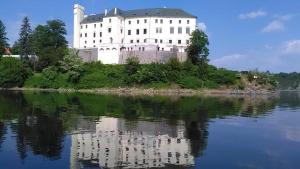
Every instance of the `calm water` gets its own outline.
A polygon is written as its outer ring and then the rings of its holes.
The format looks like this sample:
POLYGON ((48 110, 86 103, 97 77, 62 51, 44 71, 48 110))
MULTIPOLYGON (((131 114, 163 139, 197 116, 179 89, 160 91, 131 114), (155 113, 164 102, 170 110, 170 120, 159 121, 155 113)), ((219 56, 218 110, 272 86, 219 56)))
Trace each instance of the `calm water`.
POLYGON ((131 97, 103 96, 87 94, 67 94, 23 92, 0 92, 0 169, 68 169, 91 168, 95 169, 104 168, 189 168, 214 169, 300 169, 300 93, 282 93, 280 98, 255 98, 251 99, 233 98, 199 97, 131 97))

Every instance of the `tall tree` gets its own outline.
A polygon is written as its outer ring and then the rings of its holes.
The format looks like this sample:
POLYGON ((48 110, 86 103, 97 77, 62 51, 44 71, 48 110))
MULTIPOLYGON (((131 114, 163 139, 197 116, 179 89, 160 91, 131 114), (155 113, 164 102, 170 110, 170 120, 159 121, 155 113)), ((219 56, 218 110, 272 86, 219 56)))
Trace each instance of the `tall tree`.
POLYGON ((33 54, 32 53, 32 49, 30 41, 30 37, 32 32, 28 17, 25 17, 21 26, 20 35, 18 42, 19 53, 21 57, 22 61, 23 61, 28 63, 29 59, 29 55, 33 54))
POLYGON ((32 41, 33 49, 35 54, 38 58, 38 62, 37 69, 40 70, 52 65, 56 65, 59 61, 63 59, 63 57, 67 52, 67 42, 65 38, 66 33, 65 23, 59 20, 50 20, 52 21, 48 21, 46 25, 41 25, 37 26, 32 35, 32 41))
POLYGON ((199 67, 200 72, 202 75, 207 73, 208 61, 209 50, 208 47, 209 43, 208 36, 202 31, 198 29, 196 29, 192 34, 192 36, 190 40, 190 45, 189 45, 187 50, 188 56, 188 60, 195 65, 198 65, 199 67))
POLYGON ((5 53, 5 49, 9 46, 7 40, 8 42, 8 38, 6 36, 7 34, 5 28, 6 30, 5 26, 1 20, 0 21, 0 57, 2 57, 5 53))

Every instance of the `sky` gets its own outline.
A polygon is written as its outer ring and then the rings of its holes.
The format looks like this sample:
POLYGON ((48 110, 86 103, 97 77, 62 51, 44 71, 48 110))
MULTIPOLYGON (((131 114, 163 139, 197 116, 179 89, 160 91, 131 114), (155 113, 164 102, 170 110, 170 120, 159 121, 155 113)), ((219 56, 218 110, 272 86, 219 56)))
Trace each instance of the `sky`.
POLYGON ((198 17, 198 25, 208 34, 210 43, 210 63, 218 67, 222 67, 235 70, 252 70, 257 69, 261 71, 282 72, 300 72, 300 0, 1 0, 0 11, 0 18, 6 26, 11 45, 18 37, 21 22, 25 15, 29 17, 33 27, 39 24, 45 24, 47 20, 56 19, 61 19, 66 23, 68 32, 67 39, 71 46, 73 39, 73 4, 78 3, 84 6, 87 14, 103 13, 105 9, 110 9, 117 7, 124 10, 146 8, 155 8, 159 7, 176 8, 181 8, 198 17))

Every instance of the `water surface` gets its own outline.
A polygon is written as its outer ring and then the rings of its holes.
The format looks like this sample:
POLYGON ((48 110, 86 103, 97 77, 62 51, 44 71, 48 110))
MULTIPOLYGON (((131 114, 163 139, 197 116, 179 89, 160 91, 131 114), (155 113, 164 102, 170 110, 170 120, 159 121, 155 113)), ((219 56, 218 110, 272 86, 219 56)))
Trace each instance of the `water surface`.
POLYGON ((300 94, 295 92, 282 93, 279 98, 238 98, 204 97, 132 97, 106 96, 87 94, 67 94, 32 92, 2 92, 0 94, 0 168, 7 169, 54 169, 77 169, 82 168, 86 169, 113 168, 189 168, 212 169, 300 169, 300 94))

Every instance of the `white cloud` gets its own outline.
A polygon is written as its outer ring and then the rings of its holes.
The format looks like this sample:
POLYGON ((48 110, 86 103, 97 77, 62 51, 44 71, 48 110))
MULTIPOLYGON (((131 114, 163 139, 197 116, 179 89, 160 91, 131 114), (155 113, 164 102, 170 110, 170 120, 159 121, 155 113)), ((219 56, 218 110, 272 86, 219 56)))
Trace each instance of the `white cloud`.
POLYGON ((197 25, 199 30, 204 31, 202 32, 206 32, 207 28, 206 24, 203 22, 199 22, 201 23, 197 23, 199 24, 197 25))
POLYGON ((300 40, 292 40, 288 41, 284 43, 282 48, 285 55, 286 54, 300 54, 300 40))
POLYGON ((267 12, 260 10, 256 11, 250 12, 249 13, 241 14, 239 15, 239 19, 252 19, 265 16, 267 15, 267 12))
POLYGON ((279 20, 275 20, 273 21, 267 25, 267 26, 263 28, 262 32, 264 33, 277 32, 283 31, 285 30, 285 26, 283 22, 284 21, 279 20))

